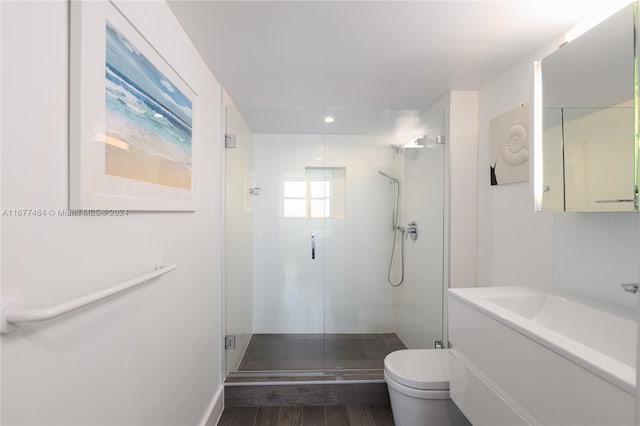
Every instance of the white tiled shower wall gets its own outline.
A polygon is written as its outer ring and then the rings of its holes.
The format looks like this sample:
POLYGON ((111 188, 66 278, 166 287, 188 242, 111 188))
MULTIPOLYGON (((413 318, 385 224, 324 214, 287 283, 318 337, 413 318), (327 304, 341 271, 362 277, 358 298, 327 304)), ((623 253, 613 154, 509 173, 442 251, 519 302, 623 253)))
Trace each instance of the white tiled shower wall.
POLYGON ((402 185, 406 211, 414 216, 403 215, 402 223, 417 219, 424 235, 414 244, 406 242, 406 281, 400 288, 392 288, 387 282, 387 271, 393 238, 392 223, 392 185, 376 172, 394 173, 394 155, 387 138, 367 135, 288 135, 254 134, 254 165, 256 185, 262 188, 261 195, 254 200, 254 333, 343 333, 398 332, 409 346, 422 346, 437 339, 441 332, 442 215, 430 218, 426 201, 419 203, 417 198, 409 198, 415 189, 424 200, 430 190, 442 206, 442 152, 432 159, 426 154, 405 154, 407 182, 402 185), (282 210, 283 181, 304 178, 306 166, 346 167, 346 213, 344 218, 322 219, 284 218, 282 210), (310 259, 311 232, 317 233, 316 260, 310 259), (428 242, 436 252, 416 255, 428 242), (423 269, 433 268, 436 275, 433 280, 425 278, 423 269), (419 185, 419 179, 429 179, 435 187, 431 189, 419 185))
POLYGON ((391 239, 391 187, 387 180, 377 174, 378 169, 392 173, 393 151, 381 140, 372 145, 372 137, 331 137, 320 135, 280 135, 254 134, 254 166, 256 185, 262 188, 261 194, 254 202, 254 333, 317 333, 326 332, 356 332, 373 328, 391 327, 392 319, 374 318, 382 324, 367 324, 365 310, 370 307, 382 308, 393 305, 396 293, 385 282, 387 260, 391 239), (305 178, 305 166, 346 167, 346 213, 344 218, 328 219, 287 218, 283 216, 283 181, 305 178), (311 233, 316 233, 316 259, 311 259, 311 233))

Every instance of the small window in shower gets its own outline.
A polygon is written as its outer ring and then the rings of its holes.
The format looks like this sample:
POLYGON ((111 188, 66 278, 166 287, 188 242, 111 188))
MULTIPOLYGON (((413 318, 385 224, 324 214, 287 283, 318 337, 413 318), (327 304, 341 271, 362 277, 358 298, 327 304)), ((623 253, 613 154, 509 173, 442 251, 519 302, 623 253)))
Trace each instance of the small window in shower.
POLYGON ((307 183, 304 179, 299 181, 284 181, 284 217, 307 217, 307 183))
POLYGON ((310 192, 309 209, 310 217, 315 218, 331 217, 331 181, 320 180, 318 181, 310 181, 309 184, 310 192))
POLYGON ((284 216, 293 218, 297 217, 304 218, 344 218, 345 214, 345 167, 305 167, 305 180, 289 180, 284 182, 284 216))
POLYGON ((309 193, 308 206, 308 217, 313 218, 344 218, 345 214, 345 167, 306 167, 305 172, 306 180, 308 184, 309 193))

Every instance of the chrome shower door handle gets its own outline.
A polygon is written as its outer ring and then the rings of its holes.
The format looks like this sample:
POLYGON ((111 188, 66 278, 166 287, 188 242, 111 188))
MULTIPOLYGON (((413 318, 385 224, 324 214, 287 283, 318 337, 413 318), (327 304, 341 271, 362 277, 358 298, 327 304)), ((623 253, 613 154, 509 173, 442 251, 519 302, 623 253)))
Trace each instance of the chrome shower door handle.
POLYGON ((315 249, 316 237, 316 233, 312 233, 311 236, 311 259, 315 259, 315 249))

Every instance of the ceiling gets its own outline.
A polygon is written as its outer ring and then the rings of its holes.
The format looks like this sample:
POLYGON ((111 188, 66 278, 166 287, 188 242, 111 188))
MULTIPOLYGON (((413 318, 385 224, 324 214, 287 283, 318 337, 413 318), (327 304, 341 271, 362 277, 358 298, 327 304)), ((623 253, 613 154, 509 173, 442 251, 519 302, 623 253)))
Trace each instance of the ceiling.
POLYGON ((169 5, 213 73, 240 108, 304 108, 425 109, 449 90, 477 90, 508 68, 555 40, 578 23, 592 16, 598 7, 611 6, 611 1, 567 0, 437 1, 235 1, 169 0, 169 5))

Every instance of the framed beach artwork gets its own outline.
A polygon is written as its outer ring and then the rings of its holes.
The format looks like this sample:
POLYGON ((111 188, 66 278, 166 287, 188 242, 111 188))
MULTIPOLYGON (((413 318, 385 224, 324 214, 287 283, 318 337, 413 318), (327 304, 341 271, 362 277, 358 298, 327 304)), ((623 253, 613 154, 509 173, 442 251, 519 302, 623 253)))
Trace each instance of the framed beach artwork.
POLYGON ((71 5, 71 44, 70 203, 71 209, 109 209, 187 211, 195 210, 197 147, 194 131, 195 92, 163 55, 161 41, 139 31, 134 25, 135 21, 123 14, 117 3, 106 1, 87 2, 73 1, 71 5))

